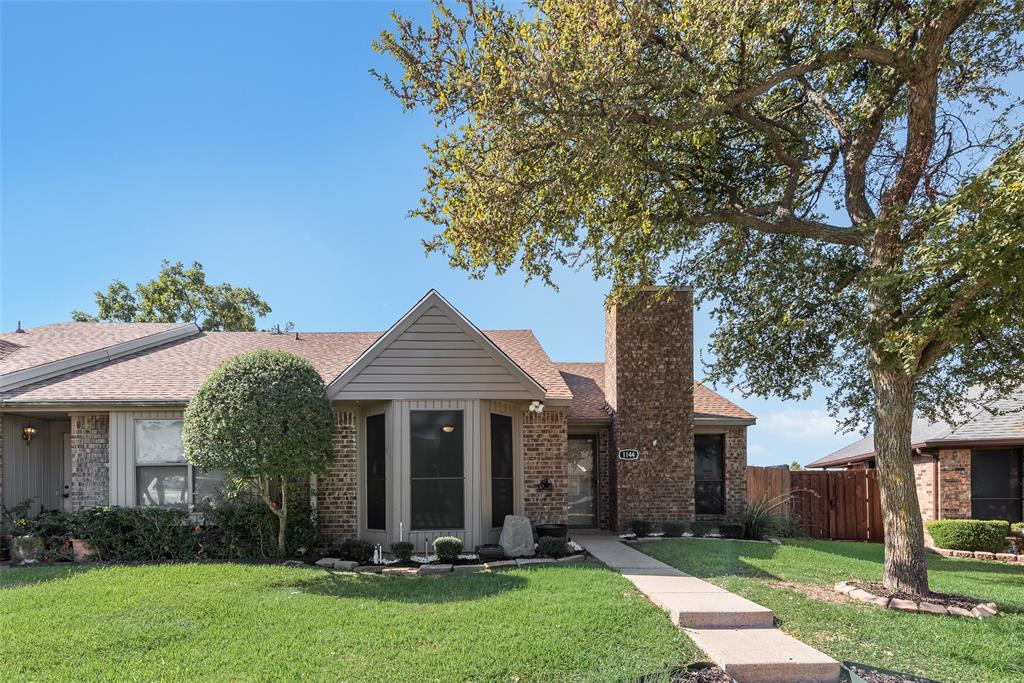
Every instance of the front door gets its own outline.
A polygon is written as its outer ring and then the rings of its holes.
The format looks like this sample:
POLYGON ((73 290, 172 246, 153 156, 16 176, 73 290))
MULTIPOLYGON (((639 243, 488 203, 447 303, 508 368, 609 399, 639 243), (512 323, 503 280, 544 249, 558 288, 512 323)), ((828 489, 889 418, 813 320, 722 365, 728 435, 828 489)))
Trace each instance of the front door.
POLYGON ((568 522, 570 526, 581 527, 597 527, 596 481, 595 477, 596 453, 596 443, 593 436, 586 437, 570 437, 568 441, 569 445, 568 510, 568 522))

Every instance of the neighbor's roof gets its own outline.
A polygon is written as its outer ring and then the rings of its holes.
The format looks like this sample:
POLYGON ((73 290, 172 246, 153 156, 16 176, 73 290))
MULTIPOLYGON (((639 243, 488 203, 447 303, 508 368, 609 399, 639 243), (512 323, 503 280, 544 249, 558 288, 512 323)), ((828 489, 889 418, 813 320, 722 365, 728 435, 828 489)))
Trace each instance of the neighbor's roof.
POLYGON ((0 333, 0 374, 6 374, 114 346, 178 328, 189 327, 191 323, 107 323, 65 322, 27 329, 22 332, 10 332, 0 333))
MULTIPOLYGON (((979 444, 1024 444, 1024 388, 1003 399, 991 402, 967 415, 955 424, 943 422, 932 422, 920 416, 913 421, 911 435, 913 448, 932 448, 979 444)), ((817 468, 836 467, 874 458, 873 434, 865 437, 806 466, 817 468)))
MULTIPOLYGON (((381 336, 381 332, 342 332, 279 334, 268 332, 205 332, 13 389, 3 394, 5 403, 50 403, 183 402, 188 400, 220 363, 242 352, 266 349, 289 351, 308 359, 327 384, 336 377, 381 336)), ((545 389, 547 399, 569 399, 573 395, 531 331, 527 330, 483 331, 487 337, 545 389)), ((117 338, 119 334, 138 334, 150 325, 163 329, 162 324, 114 324, 64 323, 52 326, 65 328, 69 325, 101 325, 108 338, 117 338), (123 326, 131 329, 121 333, 116 329, 123 326)), ((41 332, 44 328, 36 328, 28 333, 38 339, 64 337, 41 332)), ((97 331, 80 328, 92 337, 103 336, 97 331)), ((61 345, 64 349, 74 348, 71 343, 61 345)), ((59 353, 51 349, 50 356, 59 353)))
MULTIPOLYGON (((609 411, 604 392, 604 363, 599 362, 579 363, 563 363, 556 364, 573 396, 573 400, 569 415, 570 419, 591 420, 609 419, 609 411)), ((752 421, 756 419, 753 415, 699 382, 694 382, 694 417, 711 420, 724 418, 752 421)))

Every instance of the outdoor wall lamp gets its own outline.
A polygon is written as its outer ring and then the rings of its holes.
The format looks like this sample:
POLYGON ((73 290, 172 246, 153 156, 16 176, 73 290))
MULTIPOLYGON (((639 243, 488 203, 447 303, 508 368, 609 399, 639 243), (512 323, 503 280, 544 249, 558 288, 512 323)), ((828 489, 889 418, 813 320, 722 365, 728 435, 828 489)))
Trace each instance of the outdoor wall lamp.
POLYGON ((452 433, 455 431, 455 427, 453 425, 447 424, 442 427, 442 431, 446 433, 452 433))
POLYGON ((36 427, 30 425, 24 427, 22 431, 22 439, 28 444, 30 444, 33 437, 37 435, 38 431, 36 427))
POLYGON ((537 400, 533 400, 529 407, 529 412, 534 412, 538 414, 542 413, 544 409, 544 403, 537 400))
POLYGON ((543 491, 553 491, 554 487, 553 482, 549 479, 543 479, 538 482, 537 486, 538 490, 543 491))

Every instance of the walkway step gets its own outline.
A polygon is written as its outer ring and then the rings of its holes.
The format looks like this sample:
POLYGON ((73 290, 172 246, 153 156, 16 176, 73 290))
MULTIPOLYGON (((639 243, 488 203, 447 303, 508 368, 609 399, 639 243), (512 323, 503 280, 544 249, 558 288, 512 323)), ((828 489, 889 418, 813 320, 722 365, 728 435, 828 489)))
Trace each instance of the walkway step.
POLYGON ((706 629, 711 628, 741 628, 758 627, 771 628, 774 623, 774 616, 771 610, 737 595, 727 592, 685 593, 668 593, 657 591, 649 594, 651 601, 668 611, 673 622, 681 627, 706 629))
POLYGON ((685 631, 701 649, 739 683, 836 683, 840 676, 840 666, 837 661, 775 628, 698 628, 685 631))

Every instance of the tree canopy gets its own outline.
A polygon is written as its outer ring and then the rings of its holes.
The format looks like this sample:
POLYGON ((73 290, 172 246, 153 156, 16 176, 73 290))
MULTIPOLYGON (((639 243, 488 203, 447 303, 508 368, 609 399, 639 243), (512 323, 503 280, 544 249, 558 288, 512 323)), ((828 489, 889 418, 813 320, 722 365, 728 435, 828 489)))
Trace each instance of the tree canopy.
POLYGON ((98 311, 95 316, 78 310, 71 312, 75 321, 140 322, 195 322, 205 331, 256 331, 256 320, 272 312, 270 306, 252 289, 233 286, 227 283, 213 284, 207 282, 203 265, 195 261, 187 270, 181 262, 171 263, 164 259, 157 277, 145 283, 138 283, 133 290, 121 280, 115 279, 106 290, 94 293, 98 311))
POLYGON ((203 470, 223 470, 234 480, 250 483, 279 518, 279 551, 284 553, 289 484, 297 478, 324 471, 334 458, 332 447, 333 413, 322 379, 309 361, 287 352, 261 350, 239 355, 223 363, 206 381, 189 402, 184 414, 183 431, 184 453, 187 460, 203 470), (280 500, 274 500, 271 494, 271 482, 279 486, 280 500))
POLYGON ((1020 0, 954 0, 811 2, 533 0, 523 12, 493 2, 437 3, 429 27, 395 15, 395 28, 382 33, 374 48, 397 59, 403 73, 377 75, 406 108, 428 110, 440 132, 427 147, 427 178, 420 206, 412 212, 440 230, 425 245, 476 277, 513 268, 553 285, 557 266, 591 269, 595 277, 611 278, 615 297, 648 283, 691 284, 718 322, 706 363, 709 380, 731 383, 746 394, 803 399, 819 384, 829 388, 829 408, 848 425, 874 423, 887 528, 887 584, 926 590, 921 528, 910 465, 909 425, 915 410, 953 420, 964 408, 967 386, 981 386, 980 403, 1007 392, 1024 370, 1024 150, 1017 99, 1001 85, 1024 61, 1020 37, 1024 16, 1020 0))

